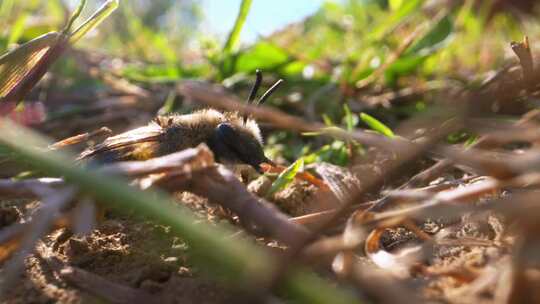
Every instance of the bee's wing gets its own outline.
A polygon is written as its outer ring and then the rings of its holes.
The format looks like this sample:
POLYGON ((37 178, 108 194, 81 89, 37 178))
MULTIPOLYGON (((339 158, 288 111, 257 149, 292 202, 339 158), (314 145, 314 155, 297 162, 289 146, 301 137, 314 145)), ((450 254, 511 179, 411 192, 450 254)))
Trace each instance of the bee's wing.
POLYGON ((82 160, 104 152, 117 150, 119 151, 130 146, 134 146, 141 143, 150 142, 157 142, 163 133, 163 129, 159 126, 155 124, 151 124, 147 126, 142 127, 113 136, 106 139, 100 144, 86 150, 81 153, 77 160, 82 160))

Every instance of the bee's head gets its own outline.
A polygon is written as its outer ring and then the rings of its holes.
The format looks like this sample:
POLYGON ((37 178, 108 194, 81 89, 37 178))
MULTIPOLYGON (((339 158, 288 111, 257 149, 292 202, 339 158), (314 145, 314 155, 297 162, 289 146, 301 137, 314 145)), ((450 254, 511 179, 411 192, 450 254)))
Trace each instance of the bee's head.
POLYGON ((268 163, 272 164, 273 162, 267 158, 264 154, 262 142, 256 126, 256 131, 252 128, 243 127, 231 122, 223 122, 217 126, 207 143, 214 154, 217 161, 225 163, 241 164, 242 163, 250 165, 259 172, 262 172, 261 163, 268 163))
MULTIPOLYGON (((248 164, 255 168, 258 172, 262 171, 261 164, 264 163, 274 164, 264 155, 262 139, 259 128, 255 121, 246 117, 241 118, 235 113, 230 113, 225 121, 218 124, 208 142, 209 147, 212 149, 217 160, 222 162, 243 163, 248 164)), ((271 87, 255 102, 254 101, 258 90, 262 82, 262 74, 258 69, 256 72, 256 80, 251 90, 247 103, 256 105, 264 103, 283 81, 280 79, 271 87)))

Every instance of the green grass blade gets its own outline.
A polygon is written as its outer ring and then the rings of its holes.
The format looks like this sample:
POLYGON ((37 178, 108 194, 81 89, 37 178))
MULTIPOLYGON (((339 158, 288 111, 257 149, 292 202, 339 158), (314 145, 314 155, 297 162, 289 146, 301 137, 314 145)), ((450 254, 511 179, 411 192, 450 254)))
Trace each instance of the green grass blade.
POLYGON ((72 32, 69 42, 73 43, 77 41, 84 36, 88 32, 96 27, 105 19, 117 8, 119 4, 119 0, 109 0, 103 4, 97 11, 75 30, 72 32))
POLYGON ((75 21, 80 15, 86 4, 86 0, 82 0, 76 9, 68 20, 67 24, 66 25, 63 30, 63 33, 68 34, 71 30, 72 26, 75 21))
POLYGON ((1 2, 0 3, 0 17, 7 17, 11 11, 14 4, 15 0, 5 0, 1 2))
POLYGON ((243 0, 240 7, 234 26, 230 33, 224 46, 223 51, 226 55, 232 53, 235 49, 238 43, 240 36, 241 31, 244 25, 250 9, 253 0, 243 0))
POLYGON ((390 15, 389 14, 388 18, 374 29, 370 35, 373 39, 377 40, 381 38, 388 33, 407 18, 410 15, 418 11, 419 7, 423 4, 424 0, 408 0, 390 15))
POLYGON ((360 119, 365 123, 372 129, 377 132, 390 138, 394 138, 395 136, 394 132, 387 126, 372 116, 365 113, 360 113, 360 119))
POLYGON ((283 189, 292 182, 297 174, 304 166, 304 161, 302 157, 288 167, 285 171, 281 172, 276 180, 272 184, 266 196, 268 197, 279 191, 283 189))
POLYGON ((418 53, 424 50, 434 49, 439 45, 443 43, 452 33, 454 29, 453 21, 450 17, 450 15, 446 14, 432 25, 425 35, 412 45, 403 55, 410 55, 418 53))
POLYGON ((389 6, 392 11, 396 11, 397 10, 404 4, 404 0, 389 0, 389 6))
MULTIPOLYGON (((239 239, 233 241, 228 237, 233 232, 228 225, 220 224, 215 226, 196 223, 199 219, 187 208, 173 202, 171 198, 162 192, 141 191, 129 186, 126 181, 116 177, 109 177, 94 171, 84 170, 73 165, 73 157, 57 151, 48 153, 35 147, 47 147, 50 143, 29 129, 20 127, 7 120, 0 120, 0 141, 7 150, 18 155, 18 161, 30 164, 35 168, 53 175, 64 177, 66 181, 78 185, 80 190, 93 196, 99 201, 119 210, 132 211, 171 227, 172 231, 190 244, 196 258, 207 268, 219 273, 220 277, 247 289, 257 287, 275 268, 275 260, 265 249, 250 242, 239 239)), ((333 303, 358 303, 357 299, 348 292, 336 288, 311 273, 297 269, 292 270, 280 283, 279 288, 290 299, 299 303, 327 303, 330 298, 333 303)))
POLYGON ((12 44, 17 43, 17 42, 22 35, 24 31, 24 27, 27 19, 28 19, 28 15, 27 13, 23 13, 17 18, 15 22, 11 28, 9 37, 7 42, 7 46, 9 46, 12 44))
POLYGON ((349 131, 349 132, 354 130, 354 126, 356 125, 357 121, 354 120, 358 118, 354 116, 356 115, 353 115, 350 109, 347 104, 344 104, 343 109, 344 107, 345 117, 344 117, 346 124, 346 130, 349 131))

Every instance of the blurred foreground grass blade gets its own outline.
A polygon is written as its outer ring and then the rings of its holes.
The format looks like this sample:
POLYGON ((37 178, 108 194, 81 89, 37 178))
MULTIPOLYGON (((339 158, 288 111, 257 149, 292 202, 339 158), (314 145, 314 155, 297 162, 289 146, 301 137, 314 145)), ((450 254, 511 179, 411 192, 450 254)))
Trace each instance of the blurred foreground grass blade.
MULTIPOLYGON (((211 225, 197 224, 198 220, 189 209, 175 203, 163 192, 144 192, 129 186, 122 179, 105 176, 94 171, 88 171, 74 166, 67 156, 57 152, 46 153, 33 147, 46 147, 49 143, 31 130, 21 127, 7 120, 0 120, 0 142, 8 150, 18 155, 18 161, 28 163, 34 167, 50 174, 64 177, 66 181, 78 185, 81 190, 93 196, 101 202, 122 211, 134 211, 138 214, 171 227, 172 231, 188 242, 193 251, 193 256, 205 269, 212 270, 212 275, 217 275, 249 291, 265 283, 265 279, 271 276, 277 260, 261 247, 240 239, 231 240, 229 236, 233 233, 229 226, 221 224, 216 227, 211 225)), ((296 303, 359 303, 357 299, 348 292, 339 289, 309 272, 297 268, 290 270, 289 274, 280 282, 278 290, 289 299, 296 303)))
POLYGON ((112 12, 118 5, 118 0, 109 0, 93 15, 76 30, 71 35, 71 26, 82 10, 87 0, 83 0, 67 23, 66 27, 60 32, 50 32, 21 45, 13 50, 5 54, 0 57, 0 102, 17 102, 21 101, 43 76, 54 62, 59 58, 70 42, 75 42, 83 36, 87 32, 94 28, 112 12))

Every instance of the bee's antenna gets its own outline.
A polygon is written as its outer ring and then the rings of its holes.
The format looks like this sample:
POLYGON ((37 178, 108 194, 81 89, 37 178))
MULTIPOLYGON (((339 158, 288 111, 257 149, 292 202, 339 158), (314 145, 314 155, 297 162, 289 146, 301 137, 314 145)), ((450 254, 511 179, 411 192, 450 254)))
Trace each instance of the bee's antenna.
POLYGON ((247 102, 247 104, 251 104, 255 98, 261 84, 262 80, 262 74, 260 70, 258 69, 255 71, 256 75, 256 79, 253 85, 249 96, 247 102))
POLYGON ((256 104, 263 104, 274 92, 284 81, 283 79, 279 79, 276 83, 265 92, 261 97, 256 104))
MULTIPOLYGON (((256 79, 253 85, 249 96, 247 100, 247 104, 249 105, 249 104, 253 103, 254 100, 262 82, 262 74, 260 70, 258 69, 257 68, 255 72, 256 74, 256 79)), ((246 114, 244 117, 244 124, 246 124, 248 116, 246 114)))

